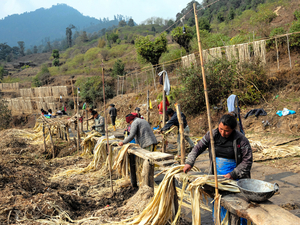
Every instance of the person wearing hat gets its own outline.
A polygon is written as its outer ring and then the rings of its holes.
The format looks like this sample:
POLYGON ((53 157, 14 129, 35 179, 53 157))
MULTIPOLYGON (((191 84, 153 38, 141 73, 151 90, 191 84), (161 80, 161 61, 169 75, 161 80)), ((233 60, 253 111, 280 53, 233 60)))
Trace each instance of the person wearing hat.
POLYGON ((111 120, 113 127, 114 131, 116 131, 115 123, 117 115, 117 111, 114 104, 110 104, 110 107, 109 114, 111 118, 111 120))
POLYGON ((93 117, 94 117, 95 125, 91 128, 99 132, 100 134, 105 135, 105 122, 104 117, 99 115, 96 111, 92 110, 94 111, 91 112, 93 117))
POLYGON ((140 108, 138 107, 137 107, 136 106, 135 111, 138 115, 139 118, 144 119, 144 118, 145 117, 141 116, 140 112, 140 108))
POLYGON ((149 151, 155 151, 157 143, 156 137, 155 136, 149 124, 146 120, 140 118, 139 119, 137 114, 135 113, 131 113, 126 116, 126 122, 130 124, 131 125, 130 132, 129 136, 122 142, 119 142, 119 146, 123 146, 123 144, 127 144, 135 138, 137 144, 139 144, 141 148, 143 148, 149 151))
MULTIPOLYGON (((160 131, 161 132, 163 132, 169 130, 173 125, 178 127, 177 147, 178 151, 178 156, 182 155, 181 154, 180 138, 179 127, 179 123, 178 119, 177 114, 172 108, 168 108, 170 109, 167 109, 167 115, 168 115, 170 119, 166 124, 160 131)), ((184 127, 184 138, 189 144, 192 149, 194 146, 194 144, 187 134, 189 134, 189 129, 185 115, 181 112, 181 116, 183 121, 184 127)))

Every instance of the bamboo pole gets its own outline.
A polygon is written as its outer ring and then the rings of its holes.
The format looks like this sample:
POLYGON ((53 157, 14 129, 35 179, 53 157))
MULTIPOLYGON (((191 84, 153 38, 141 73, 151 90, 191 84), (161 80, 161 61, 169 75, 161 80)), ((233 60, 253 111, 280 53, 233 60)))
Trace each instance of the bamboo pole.
POLYGON ((147 120, 149 124, 150 122, 150 117, 149 104, 149 88, 147 91, 147 120))
POLYGON ((155 90, 156 90, 155 76, 153 67, 152 66, 152 71, 154 84, 155 90))
POLYGON ((73 81, 71 78, 71 83, 72 93, 74 105, 74 111, 76 111, 75 105, 76 103, 75 104, 75 99, 74 90, 72 89, 74 89, 73 85, 73 81))
POLYGON ((277 60, 278 70, 280 70, 279 67, 280 69, 279 64, 279 56, 278 47, 277 38, 275 38, 276 49, 277 55, 277 60))
POLYGON ((86 105, 85 112, 86 112, 87 124, 86 126, 87 130, 89 129, 88 124, 88 112, 87 107, 86 105))
POLYGON ((202 52, 202 48, 200 38, 199 28, 197 14, 196 9, 196 5, 195 3, 193 4, 194 10, 195 20, 196 26, 198 43, 200 59, 201 66, 202 72, 203 81, 205 97, 207 112, 207 113, 209 128, 211 143, 211 149, 213 161, 213 165, 215 182, 215 195, 216 197, 219 195, 218 188, 218 182, 216 166, 216 159, 215 154, 214 141, 212 131, 211 119, 210 112, 209 102, 207 88, 205 73, 203 59, 202 52))
MULTIPOLYGON (((107 126, 106 109, 105 93, 104 76, 104 70, 103 59, 102 62, 102 75, 103 91, 103 96, 104 108, 103 112, 104 111, 105 128, 106 136, 107 145, 107 149, 109 152, 109 157, 111 156, 111 150, 109 146, 108 130, 107 126)), ((111 166, 111 160, 109 159, 109 168, 110 178, 111 192, 113 193, 112 175, 111 166)))
POLYGON ((118 75, 117 86, 117 95, 119 95, 119 77, 118 75))
MULTIPOLYGON (((163 120, 162 122, 163 126, 162 124, 163 128, 165 126, 166 116, 166 93, 164 89, 165 79, 165 73, 162 74, 163 78, 163 120)), ((166 144, 164 138, 162 141, 162 152, 166 152, 166 144)), ((164 67, 163 65, 163 69, 164 71, 164 67)))
POLYGON ((185 147, 184 130, 184 125, 183 120, 181 116, 180 106, 178 103, 176 106, 176 110, 179 123, 180 142, 181 154, 181 164, 184 165, 185 163, 185 147))
POLYGON ((289 39, 288 35, 286 35, 287 39, 287 44, 289 57, 290 67, 292 70, 292 66, 290 52, 289 43, 289 39))

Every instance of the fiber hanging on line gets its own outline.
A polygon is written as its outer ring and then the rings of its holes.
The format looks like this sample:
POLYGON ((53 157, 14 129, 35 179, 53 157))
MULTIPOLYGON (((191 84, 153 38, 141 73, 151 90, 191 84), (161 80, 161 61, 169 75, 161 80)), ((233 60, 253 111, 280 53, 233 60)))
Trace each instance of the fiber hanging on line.
POLYGON ((237 53, 235 45, 231 45, 229 46, 225 46, 225 49, 227 60, 230 62, 237 59, 237 53))
POLYGON ((33 97, 32 89, 31 88, 27 88, 25 89, 20 89, 20 96, 23 97, 33 97))
POLYGON ((266 64, 266 42, 267 41, 264 40, 260 41, 261 56, 262 57, 260 57, 262 62, 265 64, 266 64))
POLYGON ((213 48, 209 49, 209 54, 211 55, 212 59, 213 60, 218 59, 222 59, 222 55, 221 48, 219 47, 217 48, 213 48))
POLYGON ((202 52, 204 63, 208 63, 210 61, 210 57, 211 57, 208 52, 208 50, 203 50, 202 52))
POLYGON ((250 56, 248 43, 243 43, 245 44, 241 44, 237 45, 239 56, 239 61, 240 63, 244 62, 248 62, 250 60, 250 56))
POLYGON ((191 64, 192 64, 196 65, 196 59, 194 53, 186 56, 184 56, 182 58, 182 66, 186 68, 191 66, 191 64))

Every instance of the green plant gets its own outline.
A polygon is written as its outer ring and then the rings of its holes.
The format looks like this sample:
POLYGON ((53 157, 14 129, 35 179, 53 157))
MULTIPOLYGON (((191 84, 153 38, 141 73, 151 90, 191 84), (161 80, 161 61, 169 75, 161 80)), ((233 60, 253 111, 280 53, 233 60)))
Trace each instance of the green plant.
MULTIPOLYGON (((299 49, 300 45, 300 34, 294 34, 290 36, 290 42, 291 46, 298 47, 299 49)), ((293 21, 293 22, 291 26, 289 31, 291 32, 289 33, 298 32, 300 31, 300 20, 296 20, 298 21, 293 21)))
POLYGON ((294 13, 294 17, 298 20, 300 20, 300 10, 296 10, 294 13))
POLYGON ((43 64, 41 67, 41 71, 35 76, 32 78, 32 86, 35 87, 39 87, 45 85, 47 85, 49 82, 50 76, 51 76, 48 68, 46 64, 43 64))

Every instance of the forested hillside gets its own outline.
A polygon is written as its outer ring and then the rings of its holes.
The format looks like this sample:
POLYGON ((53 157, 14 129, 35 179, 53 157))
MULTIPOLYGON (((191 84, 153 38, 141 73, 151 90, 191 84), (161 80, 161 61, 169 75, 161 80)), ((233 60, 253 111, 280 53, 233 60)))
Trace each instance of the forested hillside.
POLYGON ((39 45, 48 41, 52 42, 56 39, 65 39, 66 33, 66 28, 71 24, 75 26, 74 30, 80 31, 85 30, 90 33, 97 32, 104 28, 110 27, 114 25, 118 25, 119 21, 123 19, 129 19, 119 15, 115 16, 114 20, 110 20, 107 18, 99 19, 101 16, 101 12, 98 19, 83 15, 75 9, 65 4, 59 4, 53 6, 49 9, 40 8, 33 12, 27 12, 20 15, 16 14, 8 16, 0 21, 0 27, 1 31, 0 38, 0 43, 6 43, 11 46, 16 46, 18 41, 23 41, 27 48, 31 48, 35 45, 39 45))

